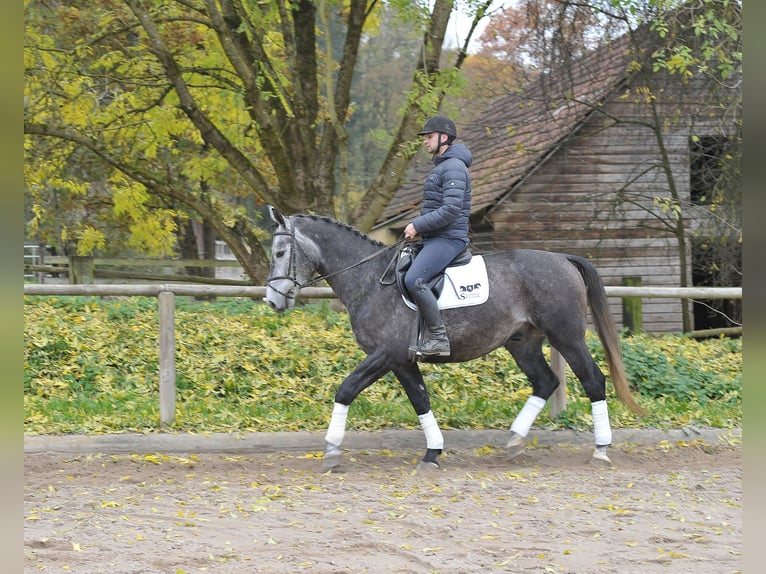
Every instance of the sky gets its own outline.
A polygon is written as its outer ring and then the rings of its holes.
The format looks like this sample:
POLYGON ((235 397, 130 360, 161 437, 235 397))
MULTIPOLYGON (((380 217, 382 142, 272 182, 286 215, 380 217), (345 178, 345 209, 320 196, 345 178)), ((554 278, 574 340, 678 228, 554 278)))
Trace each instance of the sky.
MULTIPOLYGON (((448 43, 452 46, 462 45, 462 44, 470 29, 471 23, 471 18, 460 13, 460 9, 461 1, 455 2, 455 12, 448 25, 446 37, 448 43)), ((478 40, 491 17, 485 17, 479 24, 474 32, 471 43, 468 50, 469 53, 475 53, 478 48, 478 40)), ((510 6, 516 3, 512 0, 495 0, 491 6, 489 12, 491 14, 506 6, 510 6)))

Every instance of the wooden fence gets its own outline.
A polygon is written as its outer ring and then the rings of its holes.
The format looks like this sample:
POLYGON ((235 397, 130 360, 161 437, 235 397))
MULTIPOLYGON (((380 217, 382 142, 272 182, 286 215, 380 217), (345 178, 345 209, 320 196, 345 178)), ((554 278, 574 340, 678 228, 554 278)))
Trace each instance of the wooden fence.
POLYGON ((96 258, 88 256, 45 256, 37 250, 33 250, 34 245, 27 245, 25 249, 24 273, 25 279, 34 280, 38 283, 55 283, 65 279, 74 284, 91 284, 96 279, 108 281, 143 281, 200 283, 222 285, 250 285, 250 280, 218 277, 217 270, 222 269, 236 274, 242 271, 240 263, 235 259, 160 259, 138 258, 96 258), (212 269, 214 276, 196 275, 177 271, 187 269, 212 269))
MULTIPOLYGON (((244 297, 261 300, 266 294, 266 288, 262 286, 180 284, 24 284, 24 295, 63 296, 141 296, 158 298, 159 330, 159 400, 161 425, 172 425, 175 419, 176 399, 175 343, 175 296, 212 297, 244 297)), ((742 299, 742 287, 729 287, 725 288, 705 287, 679 288, 669 287, 605 286, 606 292, 609 297, 725 299, 742 299)), ((551 366, 561 383, 550 401, 551 415, 556 416, 566 408, 565 362, 558 352, 551 348, 551 366)), ((306 299, 336 298, 334 292, 329 288, 309 287, 301 290, 299 298, 306 299)))

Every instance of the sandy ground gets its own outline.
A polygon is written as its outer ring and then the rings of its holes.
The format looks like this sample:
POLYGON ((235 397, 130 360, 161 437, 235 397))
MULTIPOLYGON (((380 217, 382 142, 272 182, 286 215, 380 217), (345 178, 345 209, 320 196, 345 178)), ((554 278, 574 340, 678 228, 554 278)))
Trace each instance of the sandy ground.
POLYGON ((466 573, 470 572, 599 573, 729 573, 742 571, 742 465, 740 444, 689 442, 644 445, 621 443, 611 448, 612 468, 602 468, 587 463, 592 448, 581 444, 538 445, 510 462, 497 447, 445 451, 440 471, 414 473, 420 451, 350 451, 339 468, 323 474, 317 452, 290 453, 169 455, 151 454, 25 454, 25 572, 101 574, 272 573, 466 573))

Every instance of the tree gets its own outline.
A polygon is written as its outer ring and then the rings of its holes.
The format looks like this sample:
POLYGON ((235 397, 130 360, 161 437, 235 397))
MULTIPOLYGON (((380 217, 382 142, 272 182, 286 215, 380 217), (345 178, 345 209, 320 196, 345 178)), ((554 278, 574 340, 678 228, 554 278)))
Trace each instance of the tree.
POLYGON ((549 75, 555 70, 557 74, 567 65, 604 42, 614 39, 626 31, 621 24, 603 16, 588 3, 564 2, 560 0, 518 0, 492 14, 480 38, 480 48, 466 64, 463 69, 471 89, 459 106, 463 109, 472 110, 474 115, 482 111, 495 98, 509 92, 519 90, 541 76, 549 75))
MULTIPOLYGON (((25 115, 27 190, 34 200, 65 192, 73 199, 91 195, 96 184, 104 189, 114 208, 129 217, 137 242, 155 240, 159 250, 171 250, 180 217, 205 222, 227 243, 253 282, 265 279, 268 264, 261 242, 264 234, 253 223, 258 203, 272 203, 285 213, 308 212, 336 215, 336 175, 351 144, 347 128, 353 113, 351 85, 363 40, 377 25, 382 3, 375 0, 305 0, 250 3, 239 0, 108 0, 98 3, 26 0, 25 115), (37 152, 53 140, 71 152, 52 159, 37 152), (93 160, 93 169, 83 169, 72 161, 76 152, 93 160)), ((437 0, 431 5, 400 0, 389 2, 422 37, 408 91, 402 96, 397 127, 375 177, 353 207, 340 210, 350 223, 368 231, 396 191, 417 143, 415 135, 425 117, 436 112, 465 58, 464 52, 442 69, 442 43, 453 8, 452 0, 437 0)), ((94 250, 105 235, 92 226, 89 235, 74 230, 80 251, 94 250)), ((45 223, 43 202, 37 200, 34 226, 45 223)), ((480 19, 485 2, 470 3, 480 19)))
POLYGON ((387 4, 381 11, 380 24, 375 31, 365 34, 352 83, 352 103, 346 130, 350 143, 346 160, 339 167, 341 181, 338 189, 336 211, 341 219, 348 220, 354 207, 372 183, 392 143, 401 118, 402 94, 412 82, 412 63, 418 60, 422 37, 396 8, 387 4))

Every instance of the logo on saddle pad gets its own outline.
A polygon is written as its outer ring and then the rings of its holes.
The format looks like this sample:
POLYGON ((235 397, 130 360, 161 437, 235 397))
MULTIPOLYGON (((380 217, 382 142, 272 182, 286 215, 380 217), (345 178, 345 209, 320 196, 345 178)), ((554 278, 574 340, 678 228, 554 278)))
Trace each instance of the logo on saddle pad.
MULTIPOLYGON (((469 263, 453 267, 449 267, 445 270, 443 286, 438 301, 440 309, 445 309, 478 305, 486 302, 489 295, 489 285, 484 258, 480 255, 473 255, 469 263)), ((410 309, 416 310, 417 306, 404 295, 403 300, 410 309)))

